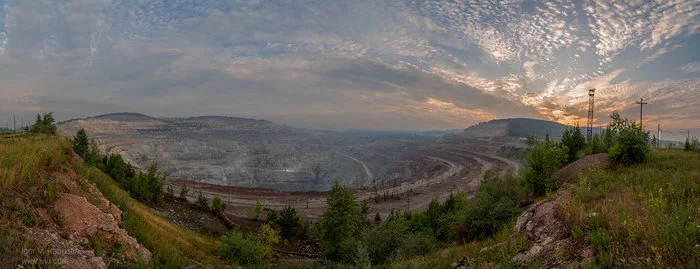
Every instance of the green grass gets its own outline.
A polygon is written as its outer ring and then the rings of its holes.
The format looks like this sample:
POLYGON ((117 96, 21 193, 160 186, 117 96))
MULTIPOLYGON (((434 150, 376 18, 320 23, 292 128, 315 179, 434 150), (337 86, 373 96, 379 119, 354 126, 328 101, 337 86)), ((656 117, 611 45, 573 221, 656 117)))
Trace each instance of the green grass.
MULTIPOLYGON (((613 167, 603 170, 591 170, 586 172, 575 182, 565 187, 573 193, 562 206, 562 213, 571 226, 571 236, 581 248, 590 247, 595 257, 588 266, 596 268, 615 267, 640 268, 700 268, 700 154, 670 149, 652 151, 649 160, 642 165, 613 167)), ((450 268, 451 264, 463 257, 468 257, 470 262, 467 268, 517 268, 519 264, 514 264, 509 260, 519 251, 526 249, 527 243, 522 234, 514 234, 512 221, 492 238, 449 248, 430 254, 411 258, 405 261, 398 261, 385 267, 392 268, 450 268)), ((538 267, 536 262, 528 267, 538 267)))
POLYGON ((465 266, 468 268, 490 268, 489 263, 497 264, 502 268, 517 268, 518 264, 511 262, 511 258, 517 254, 518 250, 524 249, 527 243, 524 235, 513 233, 515 222, 511 221, 502 228, 500 232, 493 237, 482 241, 474 241, 467 244, 449 248, 423 256, 418 256, 410 258, 404 261, 398 261, 391 265, 383 266, 386 268, 452 268, 451 264, 463 257, 468 257, 470 263, 465 266))
MULTIPOLYGON (((76 180, 85 193, 88 184, 93 184, 113 203, 119 206, 122 211, 123 227, 141 243, 153 252, 156 263, 151 265, 159 267, 178 268, 193 264, 193 261, 205 264, 221 264, 217 257, 221 242, 217 239, 188 230, 157 214, 154 210, 130 197, 128 193, 121 189, 117 182, 94 167, 88 166, 78 158, 74 158, 70 143, 66 140, 55 136, 37 135, 23 135, 7 139, 0 139, 0 195, 3 201, 0 211, 0 231, 3 241, 0 245, 0 254, 31 248, 31 240, 23 235, 19 226, 31 227, 41 225, 33 212, 33 208, 48 208, 63 189, 57 178, 59 174, 70 174, 70 170, 74 170, 77 175, 76 180)), ((96 253, 102 254, 103 250, 101 242, 96 241, 94 245, 96 253)), ((52 216, 58 225, 63 222, 62 216, 52 216)))
POLYGON ((563 212, 574 228, 583 231, 596 256, 595 265, 602 266, 609 265, 631 267, 675 267, 696 268, 700 267, 700 200, 700 154, 675 150, 657 150, 652 152, 648 161, 640 165, 625 167, 616 167, 605 171, 599 170, 586 172, 572 187, 572 196, 563 208, 563 212))
POLYGON ((73 165, 78 168, 78 179, 94 183, 107 199, 118 206, 123 212, 122 217, 125 229, 141 243, 154 253, 154 258, 169 268, 176 268, 191 264, 190 259, 205 264, 220 263, 217 257, 218 251, 222 243, 217 239, 188 230, 157 214, 154 210, 130 197, 128 193, 119 187, 118 183, 95 167, 90 167, 79 162, 73 165))

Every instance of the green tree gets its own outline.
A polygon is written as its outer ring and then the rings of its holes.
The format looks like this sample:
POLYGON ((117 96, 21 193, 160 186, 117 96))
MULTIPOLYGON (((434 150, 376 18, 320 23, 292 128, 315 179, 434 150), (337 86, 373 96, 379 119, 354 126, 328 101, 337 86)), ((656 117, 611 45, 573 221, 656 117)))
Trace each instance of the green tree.
POLYGON ((256 200, 256 205, 252 212, 250 213, 248 217, 252 220, 258 220, 264 208, 264 205, 262 201, 258 200, 256 200))
POLYGON ((658 141, 655 135, 653 135, 651 141, 651 146, 655 148, 656 146, 657 148, 658 141))
POLYGON ((183 184, 181 188, 180 193, 178 199, 182 201, 186 201, 187 199, 186 197, 189 191, 189 188, 185 185, 183 184))
POLYGON ((203 195, 202 191, 200 191, 198 197, 197 202, 196 204, 199 209, 204 210, 208 210, 209 206, 209 202, 203 195))
POLYGON ((165 184, 165 177, 158 173, 156 164, 151 164, 146 174, 139 174, 137 177, 137 182, 136 191, 141 200, 145 202, 153 202, 159 199, 162 195, 163 191, 163 187, 165 184))
POLYGON ((500 177, 495 173, 491 172, 487 172, 476 194, 474 201, 467 206, 464 210, 457 214, 458 218, 454 231, 459 232, 459 237, 464 240, 473 240, 484 239, 493 235, 508 221, 522 212, 524 202, 528 199, 529 193, 526 188, 521 187, 521 179, 509 174, 504 177, 500 177))
POLYGON ((90 141, 86 132, 85 129, 80 129, 73 138, 72 140, 73 148, 74 152, 85 159, 86 154, 88 153, 90 141))
POLYGON ((217 196, 213 198, 211 209, 213 212, 217 212, 224 211, 226 206, 222 199, 219 197, 217 196))
POLYGON ((288 205, 279 212, 278 224, 280 229, 281 234, 286 237, 292 236, 297 234, 298 230, 301 226, 300 218, 296 210, 292 205, 288 205))
POLYGON ((579 156, 586 147, 586 140, 582 134, 580 128, 577 123, 576 127, 567 128, 562 135, 561 144, 568 148, 568 162, 570 163, 576 161, 579 157, 579 156))
POLYGON ((55 119, 52 112, 43 113, 43 117, 37 113, 37 117, 35 123, 30 130, 31 133, 38 134, 43 134, 56 135, 56 127, 54 124, 55 119))
POLYGON ((543 195, 547 192, 557 189, 559 186, 559 182, 553 178, 553 174, 561 167, 565 164, 568 157, 568 149, 565 145, 559 146, 557 145, 549 139, 545 139, 545 141, 538 143, 532 147, 531 151, 527 158, 527 166, 525 169, 524 176, 526 184, 533 190, 536 195, 543 195))
POLYGON ((273 225, 276 225, 278 221, 278 213, 276 210, 272 209, 270 209, 267 213, 266 219, 266 223, 273 225))
POLYGON ((612 121, 609 127, 614 136, 613 143, 609 150, 610 158, 613 163, 629 165, 641 163, 646 161, 650 152, 649 139, 649 133, 643 130, 643 127, 625 118, 620 117, 616 111, 611 116, 612 121))
POLYGON ((358 235, 364 226, 366 217, 362 215, 360 206, 355 201, 356 197, 354 192, 345 186, 340 185, 337 181, 327 197, 327 208, 320 217, 316 227, 319 244, 325 257, 332 260, 342 260, 343 254, 351 250, 347 248, 349 240, 358 235))
POLYGON ((272 255, 272 247, 264 241, 265 236, 253 236, 244 234, 238 230, 234 230, 222 237, 222 246, 218 253, 220 257, 225 260, 230 260, 242 264, 242 265, 262 263, 270 259, 272 255))

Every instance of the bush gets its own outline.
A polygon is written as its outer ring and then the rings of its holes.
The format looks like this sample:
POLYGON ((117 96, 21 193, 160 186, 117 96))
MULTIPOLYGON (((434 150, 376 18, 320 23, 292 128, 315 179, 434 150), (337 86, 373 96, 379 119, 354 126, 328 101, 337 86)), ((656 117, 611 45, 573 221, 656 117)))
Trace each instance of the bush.
POLYGON ((567 147, 568 151, 568 163, 576 161, 585 149, 586 145, 586 140, 582 134, 579 125, 575 126, 577 127, 567 128, 562 135, 561 144, 567 147))
POLYGON ((264 206, 263 202, 259 200, 256 200, 256 205, 253 211, 248 217, 252 220, 258 220, 263 210, 264 206))
POLYGON ((138 174, 132 181, 128 189, 134 192, 135 195, 142 201, 148 203, 153 202, 159 199, 162 195, 163 191, 163 187, 165 183, 165 177, 161 175, 157 172, 157 166, 153 163, 149 168, 148 172, 144 174, 138 174))
POLYGON ((316 228, 317 238, 324 257, 333 260, 341 260, 346 252, 347 241, 357 236, 365 226, 367 219, 362 213, 360 205, 355 202, 356 198, 354 192, 336 181, 334 186, 327 197, 327 208, 319 218, 316 228))
POLYGON ((233 261, 243 265, 250 264, 257 264, 269 260, 272 255, 272 248, 268 245, 261 241, 259 237, 258 238, 245 235, 239 231, 234 230, 222 237, 222 241, 223 245, 219 252, 219 255, 221 259, 233 261))
POLYGON ((622 117, 616 112, 611 115, 612 121, 609 128, 611 133, 614 135, 613 143, 609 150, 611 162, 618 164, 631 165, 645 162, 648 158, 649 154, 651 150, 649 144, 649 134, 643 130, 643 127, 622 117))
POLYGON ((211 209, 213 212, 217 212, 224 211, 226 205, 220 197, 217 196, 213 199, 211 209))
POLYGON ((34 134, 43 134, 56 135, 56 127, 54 124, 55 119, 52 112, 43 113, 43 117, 38 114, 34 125, 31 127, 30 132, 34 134))
POLYGON ((602 153, 607 153, 608 151, 608 147, 605 143, 602 137, 596 134, 597 135, 594 135, 592 139, 586 142, 585 154, 590 155, 602 153))
POLYGON ((455 232, 460 233, 456 235, 463 240, 472 240, 483 239, 491 236, 498 232, 503 225, 511 219, 519 214, 527 203, 530 194, 519 178, 511 175, 507 175, 501 178, 491 171, 485 174, 484 179, 477 191, 475 200, 460 212, 455 228, 455 232))
POLYGON ((540 196, 550 191, 556 190, 559 186, 559 182, 553 178, 553 174, 561 167, 565 164, 568 157, 568 149, 565 145, 559 146, 549 139, 545 139, 545 141, 535 143, 530 152, 527 158, 527 166, 525 169, 524 176, 527 186, 533 190, 536 195, 540 196))
POLYGON ((686 140, 684 146, 684 151, 696 151, 700 149, 700 143, 696 137, 693 137, 692 140, 690 138, 686 138, 686 140))
POLYGON ((276 225, 278 220, 278 213, 276 210, 272 209, 271 209, 267 212, 266 221, 267 224, 276 225))
POLYGON ((198 197, 196 205, 201 210, 208 210, 209 208, 209 202, 203 195, 202 191, 200 191, 198 197))
POLYGON ((289 205, 280 211, 279 215, 278 224, 280 228, 281 234, 286 237, 296 235, 298 231, 301 226, 300 218, 297 213, 294 207, 289 205))
POLYGON ((188 187, 187 186, 183 184, 181 188, 180 193, 178 199, 182 201, 186 201, 187 199, 186 197, 189 191, 188 187))

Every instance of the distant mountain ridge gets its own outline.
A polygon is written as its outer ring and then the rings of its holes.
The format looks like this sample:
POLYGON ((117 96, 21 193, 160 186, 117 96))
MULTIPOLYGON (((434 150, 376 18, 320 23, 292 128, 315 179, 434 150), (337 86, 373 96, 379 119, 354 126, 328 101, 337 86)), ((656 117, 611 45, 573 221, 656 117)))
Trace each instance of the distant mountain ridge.
POLYGON ((457 136, 474 137, 487 137, 502 136, 525 137, 532 135, 542 138, 548 134, 553 138, 560 138, 566 129, 572 127, 566 125, 551 121, 527 118, 510 118, 508 119, 498 119, 480 123, 467 128, 460 134, 457 136))

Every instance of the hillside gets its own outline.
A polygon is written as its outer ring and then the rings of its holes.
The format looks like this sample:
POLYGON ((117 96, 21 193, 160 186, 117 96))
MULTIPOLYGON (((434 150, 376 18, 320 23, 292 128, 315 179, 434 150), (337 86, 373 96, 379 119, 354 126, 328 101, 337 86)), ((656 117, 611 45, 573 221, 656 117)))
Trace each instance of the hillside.
POLYGON ((502 136, 525 137, 529 135, 533 135, 540 138, 544 137, 548 134, 553 138, 561 137, 562 134, 568 126, 559 123, 543 120, 524 118, 514 118, 510 119, 497 119, 471 126, 465 129, 462 133, 456 136, 469 137, 491 137, 502 136))
POLYGON ((216 251, 219 247, 220 241, 183 228, 130 197, 114 180, 96 168, 86 165, 72 150, 68 141, 54 136, 24 136, 9 138, 0 138, 0 234, 0 256, 4 263, 0 267, 16 268, 20 265, 31 267, 97 268, 134 267, 152 260, 173 267, 188 265, 195 261, 203 263, 218 263, 216 251))
MULTIPOLYGON (((390 266, 398 268, 461 268, 516 267, 523 266, 531 268, 548 267, 575 267, 684 268, 698 268, 700 263, 700 211, 700 157, 698 153, 673 150, 656 150, 645 164, 627 167, 607 167, 586 170, 557 192, 526 209, 520 217, 504 226, 500 233, 490 239, 471 242, 465 245, 446 249, 424 256, 415 257, 390 266)), ((590 161, 585 159, 571 165, 578 166, 590 161)))

